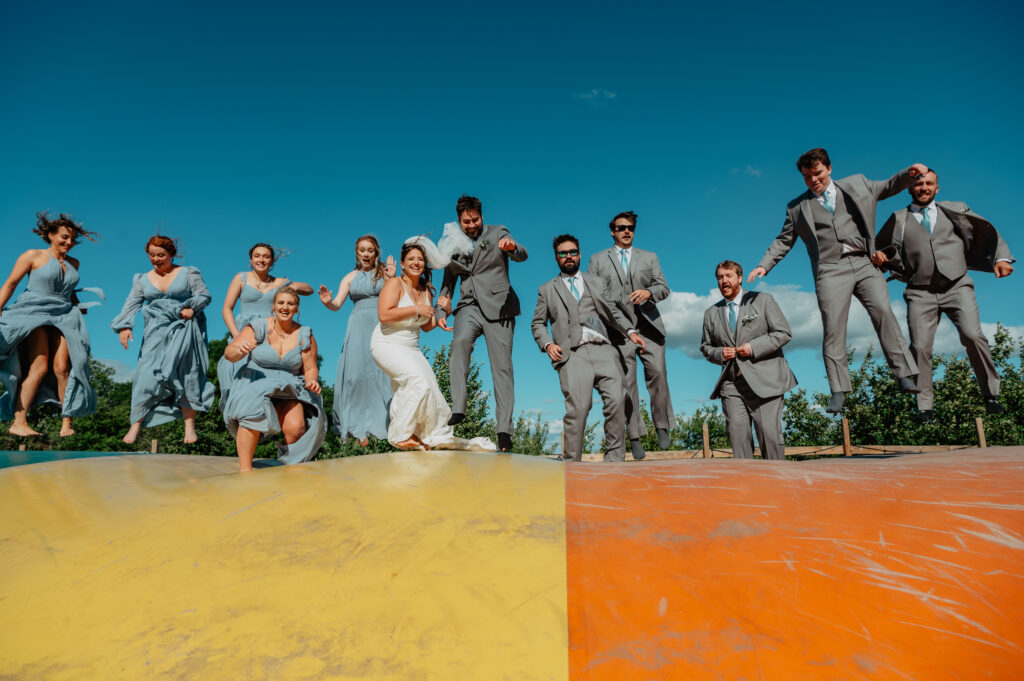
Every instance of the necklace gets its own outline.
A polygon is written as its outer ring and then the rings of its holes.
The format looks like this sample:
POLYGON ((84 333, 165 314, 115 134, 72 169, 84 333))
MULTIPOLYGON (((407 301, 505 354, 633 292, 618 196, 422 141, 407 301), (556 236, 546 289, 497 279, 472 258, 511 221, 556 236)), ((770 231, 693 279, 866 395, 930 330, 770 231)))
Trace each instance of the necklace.
POLYGON ((276 278, 268 275, 268 279, 265 281, 261 279, 259 275, 253 272, 254 277, 257 283, 255 288, 260 291, 267 291, 276 280, 276 278))

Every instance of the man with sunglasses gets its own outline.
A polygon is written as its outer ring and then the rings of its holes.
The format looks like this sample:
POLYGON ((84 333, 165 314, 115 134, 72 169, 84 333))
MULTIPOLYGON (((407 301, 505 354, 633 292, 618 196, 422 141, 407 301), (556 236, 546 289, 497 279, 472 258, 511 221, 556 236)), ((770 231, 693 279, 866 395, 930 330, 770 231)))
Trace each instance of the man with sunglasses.
POLYGON ((563 459, 580 461, 582 457, 583 437, 595 387, 602 397, 606 440, 605 461, 623 461, 625 457, 625 405, 622 369, 618 354, 610 342, 612 330, 628 338, 643 352, 645 343, 616 304, 609 299, 601 278, 578 271, 581 257, 578 239, 569 234, 561 234, 552 241, 560 274, 540 287, 532 325, 533 335, 541 351, 547 354, 558 373, 560 384, 566 403, 563 425, 563 459))
MULTIPOLYGON (((665 350, 666 331, 656 304, 666 298, 670 292, 656 254, 633 247, 638 215, 630 210, 616 215, 609 224, 614 245, 591 256, 586 272, 602 278, 612 300, 616 301, 631 325, 645 341, 646 349, 640 356, 650 397, 650 409, 660 448, 665 451, 672 445, 668 431, 676 424, 668 386, 665 350)), ((629 339, 613 331, 612 340, 620 354, 624 369, 626 393, 626 417, 628 434, 634 458, 643 458, 644 452, 639 439, 649 432, 640 414, 640 401, 637 374, 637 348, 629 339)))

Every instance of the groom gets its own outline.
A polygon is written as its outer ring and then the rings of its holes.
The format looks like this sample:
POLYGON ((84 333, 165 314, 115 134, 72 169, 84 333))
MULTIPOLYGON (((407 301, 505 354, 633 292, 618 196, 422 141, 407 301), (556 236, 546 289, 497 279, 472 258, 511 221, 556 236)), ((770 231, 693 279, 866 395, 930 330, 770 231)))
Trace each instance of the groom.
POLYGON ((496 426, 499 451, 510 451, 514 402, 514 384, 512 358, 512 344, 516 317, 520 314, 519 300, 511 286, 508 275, 508 261, 524 262, 528 255, 525 248, 512 239, 506 226, 483 225, 481 200, 464 194, 456 203, 457 216, 462 232, 474 242, 469 253, 456 253, 445 270, 435 309, 439 327, 449 331, 454 329, 447 324, 447 316, 452 313, 451 300, 456 283, 461 278, 460 299, 454 311, 455 320, 453 340, 450 357, 450 384, 453 412, 448 425, 456 425, 465 419, 467 379, 472 351, 476 340, 482 334, 485 338, 494 385, 496 426))

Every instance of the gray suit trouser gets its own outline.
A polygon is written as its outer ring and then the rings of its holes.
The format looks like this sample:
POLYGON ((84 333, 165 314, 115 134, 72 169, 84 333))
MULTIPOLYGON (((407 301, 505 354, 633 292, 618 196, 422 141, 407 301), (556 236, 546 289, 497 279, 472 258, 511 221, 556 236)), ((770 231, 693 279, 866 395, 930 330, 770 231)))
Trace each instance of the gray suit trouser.
POLYGON ((753 459, 753 438, 751 428, 752 421, 763 458, 777 460, 785 460, 784 443, 781 422, 784 400, 784 395, 762 398, 755 394, 741 375, 735 381, 725 380, 720 387, 721 401, 734 458, 753 459))
POLYGON ((894 375, 898 378, 908 377, 918 373, 912 354, 890 306, 888 288, 883 275, 865 255, 842 257, 838 263, 819 263, 816 281, 816 293, 823 324, 823 353, 828 381, 832 392, 851 392, 846 346, 848 319, 852 296, 856 296, 868 313, 879 339, 883 353, 894 375))
MULTIPOLYGON (((643 338, 646 344, 646 350, 638 355, 644 367, 645 380, 650 397, 650 409, 655 428, 670 429, 676 425, 668 387, 665 345, 665 338, 653 337, 638 330, 639 335, 643 338)), ((624 366, 624 377, 626 397, 625 409, 628 435, 629 439, 638 439, 648 434, 648 429, 641 416, 637 369, 638 346, 627 338, 616 344, 624 366)))
POLYGON ((512 351, 515 323, 514 318, 489 322, 476 304, 459 307, 456 311, 452 346, 450 356, 450 388, 452 400, 452 412, 466 414, 467 384, 471 356, 475 342, 482 334, 485 339, 494 387, 495 403, 496 432, 513 434, 514 384, 512 351))
POLYGON ((934 293, 926 290, 907 288, 903 294, 908 307, 908 324, 912 348, 918 365, 921 369, 917 382, 920 392, 917 396, 918 410, 932 410, 934 403, 934 395, 932 377, 932 354, 935 334, 942 313, 947 314, 959 333, 960 340, 965 349, 980 386, 981 393, 985 399, 996 399, 1000 392, 1000 380, 992 358, 989 343, 982 331, 973 280, 965 275, 944 293, 934 293))
POLYGON ((604 461, 625 461, 625 402, 622 371, 616 350, 610 344, 584 344, 573 350, 565 350, 569 357, 558 369, 560 386, 566 402, 563 424, 563 458, 578 461, 582 459, 583 439, 587 419, 592 405, 594 388, 598 389, 603 401, 604 429, 606 444, 604 461))

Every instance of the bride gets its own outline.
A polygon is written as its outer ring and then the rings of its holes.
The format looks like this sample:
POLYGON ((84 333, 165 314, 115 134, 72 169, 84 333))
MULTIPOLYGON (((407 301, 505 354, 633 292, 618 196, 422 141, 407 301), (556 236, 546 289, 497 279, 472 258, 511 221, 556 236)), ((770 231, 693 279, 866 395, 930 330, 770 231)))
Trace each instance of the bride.
POLYGON ((437 449, 483 451, 495 451, 496 447, 490 439, 481 437, 468 440, 456 437, 452 427, 447 425, 451 410, 439 389, 433 370, 419 348, 419 332, 435 329, 432 302, 433 288, 429 282, 428 253, 432 257, 431 265, 438 265, 440 254, 434 244, 424 237, 414 237, 403 245, 400 256, 401 276, 388 279, 379 294, 378 311, 380 322, 372 332, 370 352, 378 366, 391 378, 393 393, 387 439, 398 449, 437 449))

